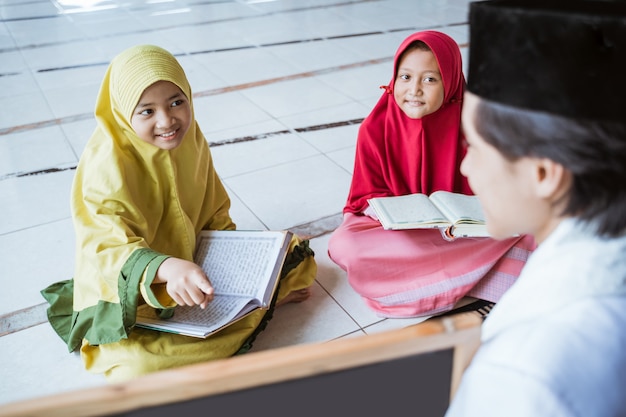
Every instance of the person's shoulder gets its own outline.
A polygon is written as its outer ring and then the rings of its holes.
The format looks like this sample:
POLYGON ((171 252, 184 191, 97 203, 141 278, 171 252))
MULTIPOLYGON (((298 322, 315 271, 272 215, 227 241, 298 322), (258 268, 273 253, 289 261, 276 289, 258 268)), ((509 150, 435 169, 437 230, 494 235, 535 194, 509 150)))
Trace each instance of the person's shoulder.
POLYGON ((617 410, 626 410, 626 399, 623 395, 623 388, 626 383, 626 358, 622 347, 626 342, 626 295, 608 295, 603 297, 590 297, 571 303, 567 307, 512 325, 482 344, 465 373, 461 384, 447 416, 505 415, 510 416, 548 415, 615 416, 617 410))
MULTIPOLYGON (((567 385, 576 380, 588 380, 588 375, 605 371, 609 373, 620 372, 613 375, 621 380, 622 386, 626 383, 626 356, 620 353, 626 341, 626 295, 591 296, 581 299, 557 310, 524 322, 516 324, 502 332, 485 346, 485 351, 481 356, 489 362, 516 369, 527 375, 557 384, 562 383, 567 385)), ((532 308, 531 302, 527 308, 532 308)))

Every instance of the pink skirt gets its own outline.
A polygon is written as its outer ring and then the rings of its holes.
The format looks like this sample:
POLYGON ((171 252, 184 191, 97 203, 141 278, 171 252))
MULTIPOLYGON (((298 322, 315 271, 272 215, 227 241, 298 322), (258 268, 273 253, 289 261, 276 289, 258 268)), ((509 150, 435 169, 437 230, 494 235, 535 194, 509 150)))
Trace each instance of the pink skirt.
POLYGON ((333 261, 347 272, 348 281, 354 290, 362 296, 367 305, 381 317, 414 317, 437 314, 450 310, 465 295, 496 302, 518 277, 529 255, 535 248, 535 241, 530 235, 503 240, 487 238, 462 238, 451 241, 444 240, 438 229, 408 230, 384 230, 379 222, 367 216, 358 216, 347 212, 342 223, 333 233, 328 243, 328 254, 333 261))

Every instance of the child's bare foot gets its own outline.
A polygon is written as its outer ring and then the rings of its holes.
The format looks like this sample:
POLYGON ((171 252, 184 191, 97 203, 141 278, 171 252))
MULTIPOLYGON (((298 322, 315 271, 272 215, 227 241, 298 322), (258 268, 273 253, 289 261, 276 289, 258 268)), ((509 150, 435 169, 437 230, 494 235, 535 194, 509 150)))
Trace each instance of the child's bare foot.
POLYGON ((304 301, 310 297, 311 291, 310 287, 308 287, 303 289, 290 292, 286 297, 276 303, 276 308, 286 304, 291 303, 298 303, 304 301))

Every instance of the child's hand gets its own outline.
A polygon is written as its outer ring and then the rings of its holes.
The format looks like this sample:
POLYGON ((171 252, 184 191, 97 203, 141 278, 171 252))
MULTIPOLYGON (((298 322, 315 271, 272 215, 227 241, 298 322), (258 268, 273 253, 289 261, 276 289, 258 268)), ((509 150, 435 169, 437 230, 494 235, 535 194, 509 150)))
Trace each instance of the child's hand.
POLYGON ((186 260, 171 257, 165 260, 158 269, 153 283, 166 283, 166 289, 168 293, 177 304, 190 306, 197 305, 204 309, 213 298, 214 294, 214 290, 209 279, 201 268, 194 263, 186 260))

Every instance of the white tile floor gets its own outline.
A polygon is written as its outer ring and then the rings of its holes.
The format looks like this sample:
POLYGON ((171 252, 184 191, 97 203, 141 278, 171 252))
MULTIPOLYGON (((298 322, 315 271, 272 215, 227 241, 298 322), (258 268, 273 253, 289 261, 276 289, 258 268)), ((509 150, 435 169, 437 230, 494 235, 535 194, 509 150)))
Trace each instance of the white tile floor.
POLYGON ((267 330, 257 340, 255 350, 334 339, 406 326, 419 320, 383 320, 368 310, 347 283, 343 272, 326 257, 328 234, 337 226, 349 186, 358 125, 380 96, 379 86, 389 81, 393 54, 401 41, 412 31, 435 28, 452 36, 467 56, 467 0, 26 0, 0 0, 0 264, 3 270, 0 297, 0 404, 105 383, 103 379, 83 372, 78 356, 69 353, 45 321, 43 300, 38 291, 53 282, 73 276, 73 233, 68 202, 70 186, 79 156, 95 124, 92 113, 101 78, 110 59, 125 48, 140 43, 158 44, 176 54, 187 72, 195 95, 196 115, 211 146, 217 168, 230 193, 233 205, 232 215, 240 229, 290 229, 311 237, 320 270, 311 300, 279 309, 267 330))

